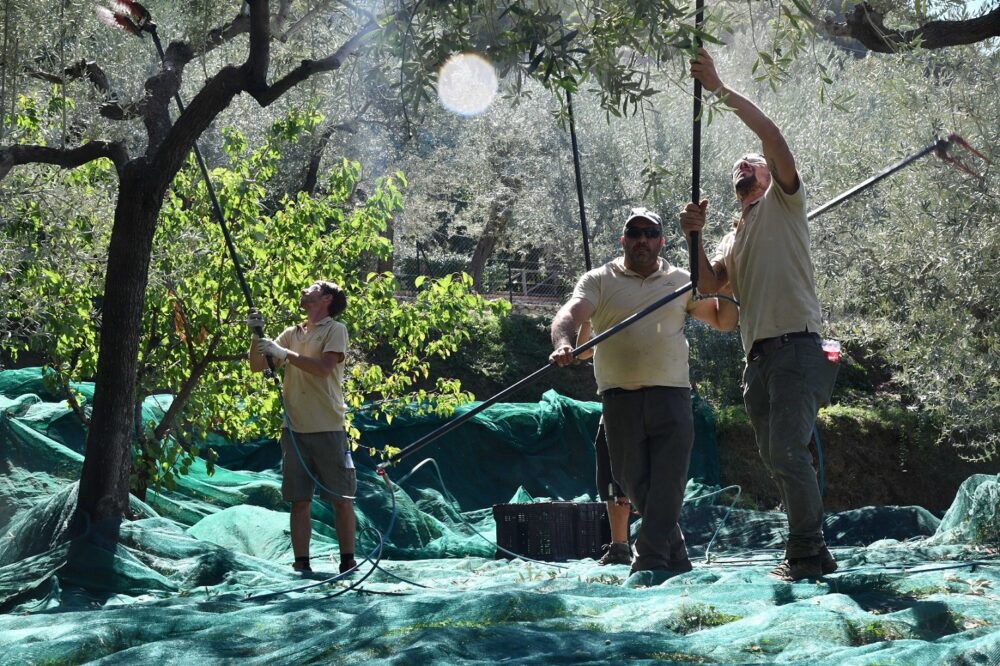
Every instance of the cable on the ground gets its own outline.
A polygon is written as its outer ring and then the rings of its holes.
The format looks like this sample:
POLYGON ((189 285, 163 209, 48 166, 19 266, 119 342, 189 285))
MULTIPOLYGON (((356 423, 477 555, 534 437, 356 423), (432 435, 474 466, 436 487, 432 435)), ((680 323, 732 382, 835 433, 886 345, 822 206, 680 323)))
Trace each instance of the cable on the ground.
POLYGON ((711 558, 710 550, 717 537, 723 528, 728 517, 734 508, 742 493, 742 488, 738 485, 732 485, 689 498, 684 499, 685 503, 718 495, 729 490, 736 490, 736 494, 712 535, 705 550, 704 557, 706 564, 711 564, 711 558))
POLYGON ((355 571, 359 569, 362 563, 368 562, 372 563, 372 567, 360 580, 346 588, 343 592, 354 590, 378 568, 381 560, 385 537, 390 533, 395 523, 398 509, 390 480, 384 472, 380 474, 387 486, 391 499, 391 514, 389 524, 384 536, 379 530, 370 527, 365 529, 374 533, 377 538, 377 543, 370 553, 360 562, 347 571, 325 579, 287 589, 256 595, 248 595, 242 601, 258 601, 333 583, 351 575, 355 571))

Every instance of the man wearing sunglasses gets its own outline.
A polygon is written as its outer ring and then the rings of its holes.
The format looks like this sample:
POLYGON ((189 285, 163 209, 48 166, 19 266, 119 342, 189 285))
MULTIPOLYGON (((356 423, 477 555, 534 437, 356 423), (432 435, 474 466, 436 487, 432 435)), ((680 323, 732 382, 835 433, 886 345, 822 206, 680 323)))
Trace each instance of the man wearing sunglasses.
MULTIPOLYGON (((817 578, 835 571, 838 565, 826 547, 822 531, 823 505, 808 445, 819 407, 830 399, 838 366, 826 360, 820 340, 821 312, 815 291, 804 190, 792 154, 778 126, 752 102, 723 84, 707 51, 700 49, 697 58, 691 61, 691 76, 724 102, 761 141, 763 154, 749 153, 735 161, 731 178, 742 213, 709 262, 699 241, 699 291, 710 294, 728 283, 741 305, 739 319, 747 359, 744 374, 744 399, 765 467, 776 482, 790 524, 784 559, 770 574, 786 581, 817 578)), ((680 216, 680 223, 690 244, 690 232, 703 229, 707 202, 689 203, 680 216)))
MULTIPOLYGON (((734 329, 738 316, 735 306, 712 299, 694 301, 689 291, 598 344, 594 354, 594 370, 601 399, 612 474, 642 518, 630 573, 645 571, 680 573, 692 570, 684 538, 678 523, 693 442, 693 422, 688 363, 688 343, 683 331, 687 313, 725 331, 734 329)), ((557 313, 550 328, 554 350, 549 361, 564 366, 573 362, 572 345, 578 329, 589 321, 596 335, 683 286, 691 280, 688 272, 673 266, 659 256, 664 245, 661 218, 651 210, 636 207, 627 217, 620 240, 624 255, 581 276, 569 301, 557 313)))

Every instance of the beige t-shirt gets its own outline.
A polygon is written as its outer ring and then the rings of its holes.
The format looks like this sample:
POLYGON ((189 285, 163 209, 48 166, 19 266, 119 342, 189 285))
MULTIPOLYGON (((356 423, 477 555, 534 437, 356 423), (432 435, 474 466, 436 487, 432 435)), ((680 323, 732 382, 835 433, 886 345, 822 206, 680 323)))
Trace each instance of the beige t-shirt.
MULTIPOLYGON (((345 362, 335 364, 330 374, 325 377, 315 376, 290 364, 286 364, 283 385, 283 394, 288 421, 294 432, 308 433, 342 431, 345 425, 345 406, 342 386, 345 362)), ((318 359, 326 352, 338 352, 346 355, 348 340, 347 328, 341 323, 327 316, 307 330, 302 326, 293 326, 285 329, 276 340, 278 344, 302 355, 318 359)))
POLYGON ((815 291, 804 187, 799 176, 799 189, 793 194, 787 194, 774 179, 766 193, 742 218, 735 229, 723 237, 712 263, 723 262, 736 298, 740 303, 740 325, 744 349, 749 353, 754 341, 793 332, 820 332, 821 312, 815 291))
MULTIPOLYGON (((598 344, 593 359, 599 393, 613 387, 632 389, 648 386, 690 387, 688 342, 684 334, 686 311, 692 293, 687 292, 662 307, 598 344)), ((661 258, 659 270, 645 278, 624 267, 624 258, 620 257, 583 275, 574 289, 573 297, 588 300, 595 308, 591 321, 595 337, 634 313, 690 282, 688 272, 670 265, 661 258)))

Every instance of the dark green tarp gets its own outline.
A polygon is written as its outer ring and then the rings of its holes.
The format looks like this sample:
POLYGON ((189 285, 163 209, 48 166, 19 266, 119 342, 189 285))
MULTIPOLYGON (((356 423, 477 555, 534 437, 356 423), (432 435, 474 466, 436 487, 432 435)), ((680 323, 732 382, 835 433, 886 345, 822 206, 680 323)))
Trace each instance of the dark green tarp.
MULTIPOLYGON (((349 580, 335 580, 338 557, 330 510, 314 501, 314 566, 321 580, 303 579, 292 573, 286 508, 279 498, 279 473, 265 464, 268 444, 241 447, 251 469, 221 468, 211 477, 197 464, 173 492, 151 493, 148 503, 133 502, 134 519, 115 524, 71 525, 83 434, 69 409, 26 373, 0 374, 0 664, 115 663, 249 664, 604 663, 626 662, 760 664, 1000 664, 1000 609, 998 564, 1000 477, 970 477, 942 521, 919 507, 871 507, 827 516, 826 532, 841 569, 821 580, 787 584, 765 575, 780 556, 783 515, 731 507, 738 491, 690 481, 682 520, 695 560, 694 571, 643 587, 623 566, 600 567, 590 558, 558 565, 494 559, 491 502, 540 494, 572 500, 593 486, 591 434, 597 407, 550 394, 537 405, 503 406, 503 415, 469 429, 461 439, 435 453, 447 490, 425 466, 392 494, 360 457, 359 552, 367 558, 349 580), (378 544, 393 518, 396 524, 381 551, 378 544), (448 489, 463 498, 459 506, 446 499, 448 489)), ((382 441, 399 446, 431 422, 403 422, 382 441)), ((165 395, 147 405, 152 416, 167 399, 165 395)))

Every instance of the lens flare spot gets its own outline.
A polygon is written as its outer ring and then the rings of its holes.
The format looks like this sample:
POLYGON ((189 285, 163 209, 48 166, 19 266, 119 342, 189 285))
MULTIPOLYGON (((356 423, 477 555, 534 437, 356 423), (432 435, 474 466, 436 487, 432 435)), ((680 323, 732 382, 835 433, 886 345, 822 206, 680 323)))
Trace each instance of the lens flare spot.
POLYGON ((465 53, 455 55, 448 59, 439 71, 438 94, 442 105, 451 112, 465 116, 473 116, 484 112, 496 97, 498 90, 498 81, 495 69, 487 60, 476 54, 465 53))

